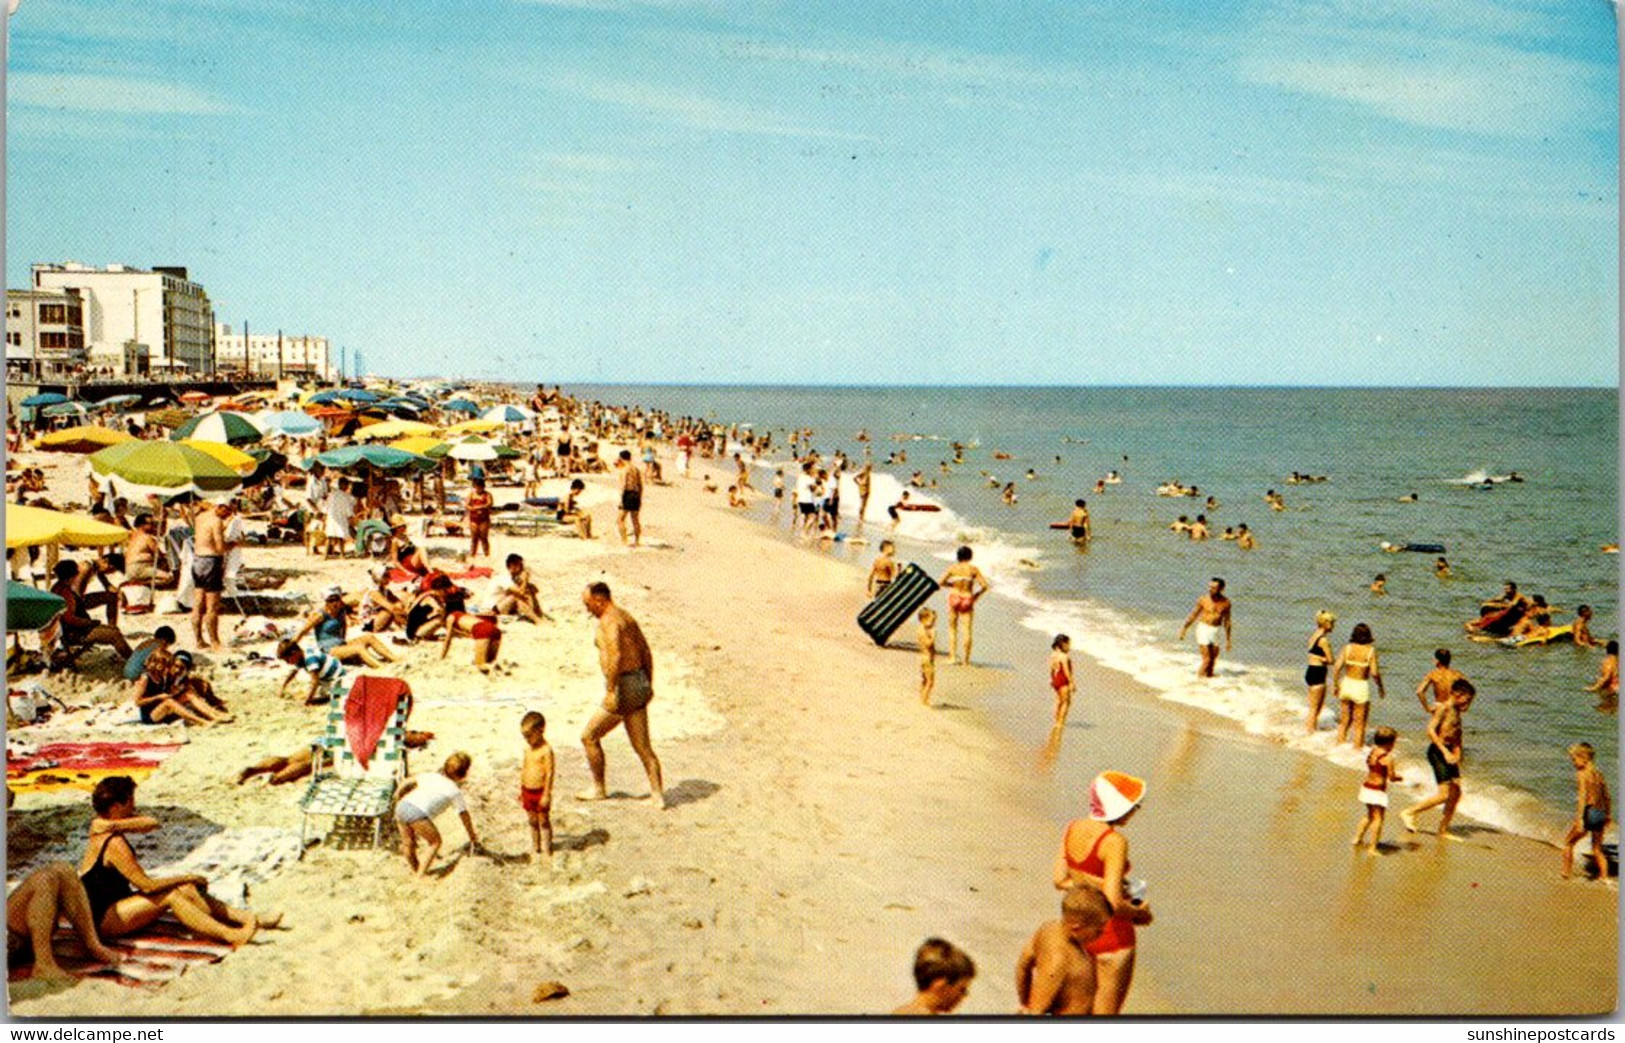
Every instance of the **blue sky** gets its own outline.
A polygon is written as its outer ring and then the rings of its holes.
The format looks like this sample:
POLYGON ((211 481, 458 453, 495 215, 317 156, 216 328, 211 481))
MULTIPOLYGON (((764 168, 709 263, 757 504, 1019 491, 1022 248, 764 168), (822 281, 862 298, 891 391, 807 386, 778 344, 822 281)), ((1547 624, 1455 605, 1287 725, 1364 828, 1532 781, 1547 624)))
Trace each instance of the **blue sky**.
POLYGON ((1601 0, 1292 0, 1288 2, 709 2, 705 0, 509 0, 335 4, 313 0, 25 0, 11 25, 7 94, 7 282, 23 287, 33 260, 187 265, 215 298, 220 321, 328 335, 381 372, 612 382, 1208 384, 1615 384, 1618 379, 1618 105, 1615 9, 1601 0))

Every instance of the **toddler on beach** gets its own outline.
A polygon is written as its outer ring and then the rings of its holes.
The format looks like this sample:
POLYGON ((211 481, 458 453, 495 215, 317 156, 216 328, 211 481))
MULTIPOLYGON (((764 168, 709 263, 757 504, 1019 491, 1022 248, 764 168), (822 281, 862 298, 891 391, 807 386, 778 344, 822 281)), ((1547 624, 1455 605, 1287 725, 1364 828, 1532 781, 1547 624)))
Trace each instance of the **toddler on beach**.
POLYGON ((533 711, 525 714, 520 723, 520 730, 527 744, 522 767, 520 802, 528 817, 533 843, 533 850, 550 860, 552 856, 552 831, 550 815, 553 792, 555 766, 554 753, 545 736, 546 722, 543 714, 533 711))
POLYGON ((1580 743, 1570 747, 1567 752, 1576 770, 1577 798, 1577 816, 1566 836, 1561 875, 1565 879, 1571 876, 1574 848, 1579 840, 1589 833, 1592 843, 1592 851, 1598 866, 1598 878, 1605 881, 1609 876, 1607 858, 1602 848, 1602 832, 1611 820, 1611 802, 1606 780, 1594 763, 1594 748, 1588 743, 1580 743))
POLYGON ((913 972, 918 991, 914 998, 891 1013, 900 1016, 925 1016, 951 1014, 963 1000, 976 974, 974 962, 964 951, 944 939, 933 937, 927 939, 916 952, 913 972))
POLYGON ((928 608, 923 608, 918 615, 920 626, 917 633, 917 641, 920 651, 921 688, 920 693, 922 705, 930 706, 930 698, 934 689, 936 648, 934 630, 936 615, 934 611, 928 608))
POLYGON ((480 852, 478 839, 460 787, 471 767, 471 757, 465 752, 455 752, 446 759, 441 771, 408 778, 396 794, 395 820, 401 837, 406 859, 417 877, 425 876, 440 850, 442 839, 433 819, 452 806, 456 807, 468 838, 469 852, 480 852), (421 839, 427 848, 422 859, 418 855, 418 843, 421 839))
POLYGON ((1365 815, 1351 845, 1358 848, 1370 829, 1369 854, 1377 854, 1386 810, 1388 806, 1388 786, 1390 782, 1403 781, 1395 770, 1393 752, 1398 736, 1392 727, 1383 726, 1376 729, 1373 745, 1367 756, 1366 763, 1367 773, 1362 783, 1359 799, 1365 810, 1365 815))

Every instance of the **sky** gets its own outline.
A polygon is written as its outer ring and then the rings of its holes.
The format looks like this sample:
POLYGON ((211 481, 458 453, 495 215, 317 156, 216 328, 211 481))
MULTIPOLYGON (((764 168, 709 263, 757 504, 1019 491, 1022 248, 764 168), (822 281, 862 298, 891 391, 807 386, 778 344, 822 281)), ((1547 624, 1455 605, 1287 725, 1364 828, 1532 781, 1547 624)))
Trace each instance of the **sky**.
POLYGON ((840 384, 1615 385, 1618 380, 1618 93, 1615 7, 1602 0, 1245 0, 1205 5, 1184 0, 860 0, 486 0, 478 5, 424 0, 24 0, 10 23, 6 89, 6 285, 26 287, 33 261, 182 265, 211 293, 219 322, 329 336, 379 373, 460 375, 555 382, 840 384))

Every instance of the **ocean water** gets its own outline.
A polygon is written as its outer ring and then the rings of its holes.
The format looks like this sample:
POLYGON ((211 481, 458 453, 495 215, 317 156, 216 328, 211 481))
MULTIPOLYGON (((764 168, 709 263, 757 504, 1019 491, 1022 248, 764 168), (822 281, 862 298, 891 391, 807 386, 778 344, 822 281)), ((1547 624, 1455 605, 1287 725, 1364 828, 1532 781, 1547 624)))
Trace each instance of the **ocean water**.
MULTIPOLYGON (((1584 602, 1596 610, 1593 631, 1603 640, 1619 633, 1618 556, 1599 549, 1618 540, 1618 393, 1613 389, 1147 389, 802 388, 605 386, 569 388, 572 394, 774 431, 776 451, 760 467, 783 461, 787 430, 810 426, 817 448, 862 459, 857 431, 868 430, 878 472, 869 512, 871 539, 890 527, 884 511, 916 469, 937 486, 911 496, 943 505, 942 512, 904 515, 902 558, 949 558, 960 541, 971 544, 997 595, 1014 600, 1034 637, 1034 670, 1040 672, 1051 634, 1067 631, 1078 650, 1141 681, 1164 698, 1213 713, 1252 733, 1355 767, 1362 755, 1303 734, 1305 649, 1319 608, 1337 613, 1336 648, 1359 621, 1372 626, 1389 690, 1386 702, 1373 698, 1371 726, 1388 723, 1402 732, 1402 752, 1420 763, 1427 721, 1413 693, 1437 646, 1448 647, 1481 694, 1468 715, 1465 816, 1548 840, 1572 812, 1574 782, 1563 750, 1574 741, 1591 741, 1611 776, 1617 767, 1617 725, 1582 688, 1594 681, 1603 654, 1564 643, 1519 650, 1469 641, 1461 626, 1509 579, 1555 604, 1562 623, 1584 602), (1194 680, 1195 646, 1174 636, 1210 576, 1223 576, 1234 603, 1235 641, 1212 682, 1194 680), (1198 486, 1221 504, 1207 515, 1216 539, 1196 544, 1167 531, 1175 517, 1204 511, 1201 500, 1159 497, 1155 488, 1171 479, 1198 486), (1088 500, 1095 538, 1086 553, 1049 528, 1080 497, 1088 500), (1384 541, 1444 544, 1455 578, 1435 578, 1432 554, 1382 552, 1384 541), (1216 536, 1243 521, 1256 533, 1259 548, 1247 553, 1216 536), (1016 483, 1019 502, 1006 506, 986 476, 1016 483), (1527 480, 1474 489, 1470 478, 1515 473, 1527 480), (963 465, 942 472, 955 440, 971 445, 963 465), (1285 496, 1288 511, 1272 512, 1262 500, 1271 487, 1285 496), (1123 481, 1095 495, 1094 481, 1115 468, 1123 481), (1286 484, 1293 470, 1329 478, 1322 484, 1286 484), (1379 571, 1388 577, 1388 597, 1373 596, 1367 588, 1379 571), (906 451, 907 463, 884 464, 894 451, 906 451)), ((1420 793, 1433 789, 1425 771, 1412 771, 1405 787, 1420 793)), ((856 511, 856 490, 847 485, 841 509, 856 511)), ((847 551, 865 561, 874 547, 847 551)))

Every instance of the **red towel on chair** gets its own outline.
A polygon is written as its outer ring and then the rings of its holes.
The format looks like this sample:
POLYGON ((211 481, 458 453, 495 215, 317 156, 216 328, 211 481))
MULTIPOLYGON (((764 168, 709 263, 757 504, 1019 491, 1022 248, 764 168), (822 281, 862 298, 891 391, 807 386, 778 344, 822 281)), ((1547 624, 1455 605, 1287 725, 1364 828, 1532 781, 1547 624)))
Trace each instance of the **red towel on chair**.
MULTIPOLYGON (((363 675, 358 677, 353 684, 345 705, 345 724, 348 743, 360 766, 365 769, 394 713, 401 697, 411 698, 411 688, 401 679, 363 675)), ((411 713, 409 700, 407 714, 411 713)))

